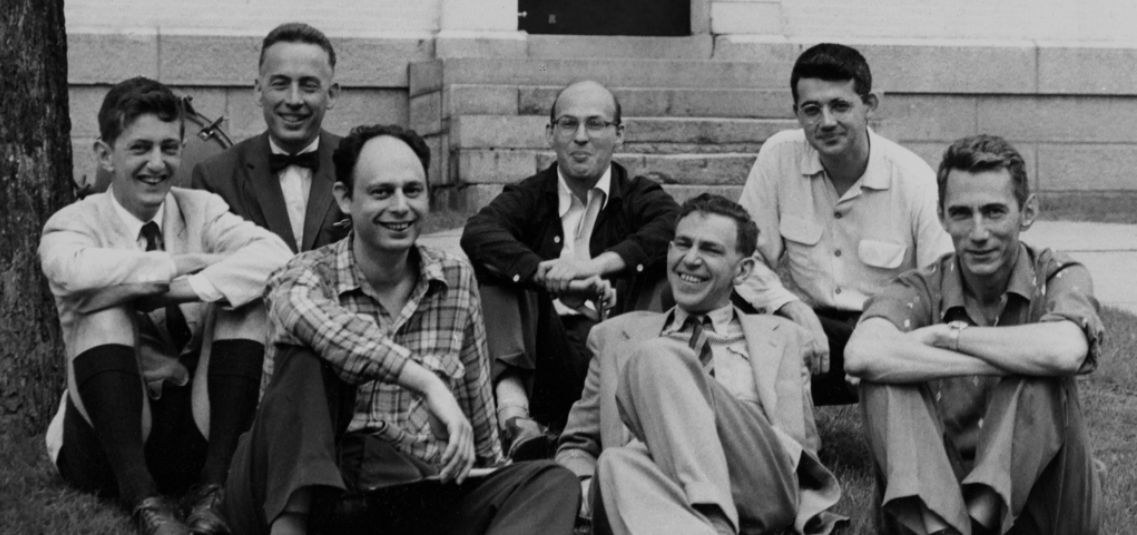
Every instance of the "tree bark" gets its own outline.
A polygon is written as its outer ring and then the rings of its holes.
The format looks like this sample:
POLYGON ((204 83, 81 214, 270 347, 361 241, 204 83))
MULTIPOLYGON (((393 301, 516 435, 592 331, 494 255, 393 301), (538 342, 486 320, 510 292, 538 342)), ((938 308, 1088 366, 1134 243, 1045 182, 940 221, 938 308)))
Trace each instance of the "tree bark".
POLYGON ((65 24, 62 0, 3 0, 0 10, 0 198, 0 429, 42 432, 56 407, 63 389, 65 360, 62 339, 54 302, 39 264, 37 250, 42 228, 50 215, 73 199, 65 24))

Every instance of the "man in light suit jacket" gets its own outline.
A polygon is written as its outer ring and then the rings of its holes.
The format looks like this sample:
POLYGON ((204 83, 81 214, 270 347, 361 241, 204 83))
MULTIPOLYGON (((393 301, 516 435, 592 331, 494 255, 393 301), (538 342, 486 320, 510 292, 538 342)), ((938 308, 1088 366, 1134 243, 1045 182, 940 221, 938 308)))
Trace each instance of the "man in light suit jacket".
POLYGON ((810 397, 804 394, 809 375, 803 360, 809 339, 807 332, 788 321, 770 316, 745 315, 730 304, 731 290, 751 271, 757 228, 744 208, 720 196, 704 194, 686 202, 680 209, 675 236, 668 249, 667 276, 678 306, 665 313, 631 312, 596 326, 587 343, 593 355, 581 400, 573 406, 556 458, 579 476, 597 511, 594 527, 620 534, 766 533, 770 532, 827 533, 839 518, 825 511, 841 497, 835 478, 815 457, 819 444, 810 397))
POLYGON ((117 83, 108 93, 99 112, 101 139, 94 145, 102 166, 114 175, 110 189, 63 208, 46 223, 39 250, 42 266, 55 298, 66 347, 68 389, 46 435, 49 452, 63 479, 82 490, 117 497, 134 512, 140 534, 229 533, 216 511, 238 435, 249 427, 256 406, 265 334, 265 313, 261 297, 268 275, 291 257, 288 248, 277 236, 230 213, 222 198, 209 193, 171 187, 180 156, 180 102, 165 85, 140 77, 117 83), (188 518, 163 495, 183 493, 196 484, 187 497, 188 518))
POLYGON ((336 57, 331 43, 322 32, 304 23, 286 23, 272 30, 263 40, 259 65, 259 74, 254 86, 256 101, 263 110, 267 131, 197 165, 192 174, 192 187, 219 194, 234 213, 276 233, 296 252, 317 248, 344 238, 348 230, 345 218, 334 201, 332 190, 335 179, 332 155, 341 138, 321 129, 324 113, 334 106, 340 88, 333 80, 336 57))

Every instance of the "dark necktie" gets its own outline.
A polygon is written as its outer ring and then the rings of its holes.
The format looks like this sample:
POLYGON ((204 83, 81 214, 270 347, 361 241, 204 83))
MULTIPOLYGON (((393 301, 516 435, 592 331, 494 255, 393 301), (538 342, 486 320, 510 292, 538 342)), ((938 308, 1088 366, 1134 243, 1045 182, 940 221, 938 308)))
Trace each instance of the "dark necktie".
MULTIPOLYGON (((166 305, 166 326, 176 350, 179 354, 186 345, 192 336, 185 318, 180 308, 175 304, 166 305)), ((152 221, 145 224, 142 228, 141 233, 146 242, 146 251, 164 250, 164 245, 160 229, 156 223, 152 221)))
POLYGON ((269 159, 269 163, 270 169, 273 173, 277 173, 290 166, 296 166, 310 169, 314 173, 318 171, 319 165, 319 155, 317 151, 311 151, 309 152, 292 155, 282 154, 270 154, 269 159))
POLYGON ((712 351, 704 329, 709 328, 713 331, 713 327, 710 322, 710 318, 703 315, 690 315, 685 322, 685 329, 690 329, 691 335, 689 342, 689 347, 694 351, 703 367, 703 368, 710 376, 714 377, 714 363, 712 351))

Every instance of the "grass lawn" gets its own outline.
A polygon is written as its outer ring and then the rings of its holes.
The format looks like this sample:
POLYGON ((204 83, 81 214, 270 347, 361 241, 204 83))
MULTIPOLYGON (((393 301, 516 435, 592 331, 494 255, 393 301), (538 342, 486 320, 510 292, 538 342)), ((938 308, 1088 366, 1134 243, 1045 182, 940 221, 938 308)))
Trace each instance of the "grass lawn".
MULTIPOLYGON (((1103 313, 1108 339, 1098 371, 1083 380, 1081 393, 1096 457, 1107 464, 1107 474, 1104 482, 1103 535, 1128 535, 1137 513, 1137 362, 1129 357, 1137 353, 1137 316, 1107 308, 1103 313)), ((111 503, 68 489, 57 476, 44 451, 42 435, 28 438, 0 433, 0 531, 6 534, 133 534, 126 516, 111 503)), ((822 459, 836 474, 844 489, 844 496, 836 511, 852 517, 852 524, 839 533, 849 535, 872 535, 872 487, 867 451, 862 442, 859 410, 855 406, 818 408, 818 422, 826 448, 822 459)))

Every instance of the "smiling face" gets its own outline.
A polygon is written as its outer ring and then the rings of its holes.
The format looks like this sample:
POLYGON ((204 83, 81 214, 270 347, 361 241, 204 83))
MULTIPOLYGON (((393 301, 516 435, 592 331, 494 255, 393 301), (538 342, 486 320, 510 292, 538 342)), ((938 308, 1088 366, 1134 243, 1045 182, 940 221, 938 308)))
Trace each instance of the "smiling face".
POLYGON ((129 123, 112 143, 97 141, 95 147, 101 166, 113 174, 112 189, 116 201, 141 221, 148 221, 152 219, 164 200, 172 185, 172 179, 180 163, 180 126, 178 121, 163 121, 155 114, 142 114, 129 123))
POLYGON ((677 224, 674 240, 669 244, 667 260, 668 278, 677 305, 690 313, 704 313, 729 305, 732 288, 749 274, 753 266, 753 258, 741 255, 737 246, 738 226, 733 219, 723 215, 695 211, 682 218, 677 224))
POLYGON ((429 210, 429 199, 426 174, 419 159, 407 144, 391 136, 380 136, 369 140, 363 146, 353 172, 354 185, 350 193, 342 182, 336 182, 333 192, 342 211, 351 217, 356 243, 369 251, 383 253, 404 253, 414 245, 429 210))
POLYGON ((814 78, 803 78, 798 81, 797 91, 799 99, 795 106, 796 115, 809 143, 824 157, 841 158, 861 152, 868 154, 867 125, 877 101, 875 96, 870 94, 864 100, 856 93, 854 80, 830 81, 814 78))
POLYGON ((271 138, 283 149, 291 153, 299 152, 313 142, 319 134, 325 112, 333 107, 339 91, 338 85, 332 83, 333 71, 327 53, 315 44, 289 42, 277 42, 266 49, 258 78, 255 83, 254 90, 257 103, 262 107, 271 138))
POLYGON ((1037 214, 1037 199, 1031 195, 1021 207, 1015 197, 1013 179, 1005 167, 976 173, 955 169, 949 172, 940 215, 942 224, 951 237, 965 278, 971 279, 994 280, 1002 283, 1010 276, 1019 251, 1019 233, 1029 228, 1037 214))
POLYGON ((568 180, 575 180, 590 188, 609 167, 615 148, 623 141, 624 125, 608 125, 596 132, 590 132, 585 124, 591 119, 610 123, 615 120, 615 100, 609 91, 595 82, 582 82, 568 87, 560 95, 555 104, 554 115, 557 121, 567 118, 575 119, 580 126, 571 133, 563 131, 556 125, 548 125, 546 132, 547 142, 556 151, 558 167, 568 180))

